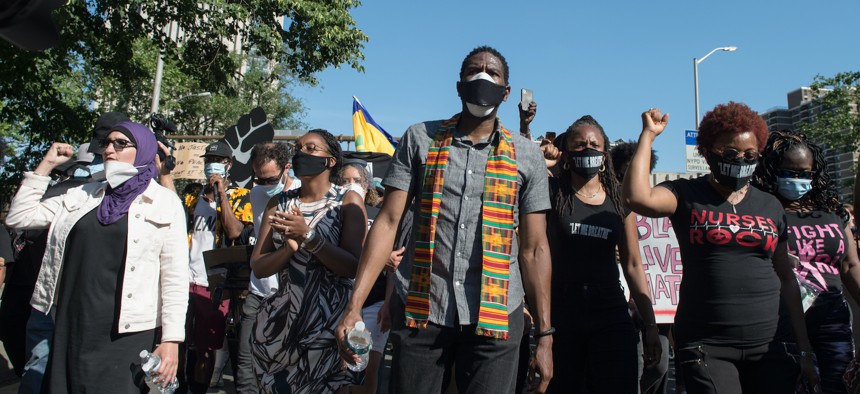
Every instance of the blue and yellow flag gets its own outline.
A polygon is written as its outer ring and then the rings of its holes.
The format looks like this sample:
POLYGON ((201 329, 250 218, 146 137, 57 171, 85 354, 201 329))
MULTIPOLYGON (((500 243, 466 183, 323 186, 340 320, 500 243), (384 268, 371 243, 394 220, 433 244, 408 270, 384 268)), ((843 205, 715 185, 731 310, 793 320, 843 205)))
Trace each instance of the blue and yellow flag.
POLYGON ((377 124, 355 96, 353 96, 353 128, 357 152, 379 152, 393 155, 396 144, 396 140, 377 124))

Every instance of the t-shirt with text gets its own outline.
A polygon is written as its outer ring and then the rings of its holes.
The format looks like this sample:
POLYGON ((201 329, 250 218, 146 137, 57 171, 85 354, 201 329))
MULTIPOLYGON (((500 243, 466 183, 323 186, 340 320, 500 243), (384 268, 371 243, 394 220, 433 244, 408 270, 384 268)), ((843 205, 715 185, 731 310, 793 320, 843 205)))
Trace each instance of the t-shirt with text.
MULTIPOLYGON (((208 286, 208 277, 203 257, 203 252, 226 246, 233 246, 233 242, 229 241, 225 236, 222 223, 218 218, 221 208, 213 201, 208 201, 200 195, 186 194, 183 199, 189 220, 188 232, 190 250, 189 257, 190 281, 201 286, 208 286)), ((253 226, 253 213, 251 207, 249 190, 244 188, 231 188, 226 191, 231 207, 236 218, 246 226, 253 226)))
POLYGON ((771 342, 776 332, 778 317, 780 282, 773 267, 771 258, 779 243, 787 240, 784 210, 775 197, 750 186, 745 196, 734 208, 708 181, 707 176, 692 180, 680 179, 659 184, 672 191, 678 202, 676 211, 670 218, 680 246, 684 275, 680 288, 680 297, 675 320, 676 341, 681 345, 704 344, 735 346, 755 346, 771 342))
POLYGON ((840 268, 846 253, 847 242, 844 231, 845 223, 837 214, 820 211, 810 212, 787 212, 788 234, 788 252, 799 257, 801 265, 794 270, 820 291, 840 292, 842 288, 840 277, 840 268))

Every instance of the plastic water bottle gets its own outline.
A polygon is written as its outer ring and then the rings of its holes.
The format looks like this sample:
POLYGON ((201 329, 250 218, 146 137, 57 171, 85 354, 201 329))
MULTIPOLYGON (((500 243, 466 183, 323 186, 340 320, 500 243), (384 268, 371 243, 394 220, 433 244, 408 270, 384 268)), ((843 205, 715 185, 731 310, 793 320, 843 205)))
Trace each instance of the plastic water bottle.
POLYGON ((141 359, 141 367, 146 375, 145 380, 150 387, 155 389, 164 394, 173 394, 179 385, 177 379, 174 377, 173 381, 166 387, 162 387, 163 382, 159 382, 157 383, 153 382, 155 370, 156 372, 160 365, 161 361, 160 357, 151 353, 147 350, 142 350, 139 355, 141 359))
POLYGON ((357 321, 353 329, 347 334, 347 344, 350 350, 360 357, 359 363, 353 364, 348 363, 347 366, 351 371, 362 371, 367 367, 369 359, 369 355, 372 344, 372 340, 371 333, 366 330, 365 323, 362 321, 357 321))

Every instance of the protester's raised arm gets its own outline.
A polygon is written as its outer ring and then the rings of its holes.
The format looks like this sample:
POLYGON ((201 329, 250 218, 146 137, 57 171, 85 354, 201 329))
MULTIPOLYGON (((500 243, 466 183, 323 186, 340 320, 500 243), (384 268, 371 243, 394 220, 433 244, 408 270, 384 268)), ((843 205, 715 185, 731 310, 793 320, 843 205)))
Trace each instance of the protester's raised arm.
POLYGON ((664 187, 651 187, 649 177, 652 145, 657 136, 663 132, 668 122, 669 114, 662 115, 659 109, 652 108, 642 114, 643 129, 640 135, 637 148, 632 159, 622 185, 622 196, 626 205, 635 212, 650 217, 664 217, 673 214, 677 207, 677 199, 673 193, 664 187))

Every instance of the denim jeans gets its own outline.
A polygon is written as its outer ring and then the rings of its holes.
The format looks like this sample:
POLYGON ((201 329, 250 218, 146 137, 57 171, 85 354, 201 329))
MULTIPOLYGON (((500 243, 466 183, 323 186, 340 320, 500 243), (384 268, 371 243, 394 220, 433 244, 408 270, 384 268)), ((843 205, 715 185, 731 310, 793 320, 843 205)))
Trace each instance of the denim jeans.
POLYGON ((33 309, 27 323, 27 336, 26 340, 27 360, 19 388, 19 394, 37 394, 41 392, 41 387, 48 362, 54 329, 54 323, 53 319, 54 311, 54 307, 49 314, 45 314, 37 310, 33 309))
POLYGON ((509 339, 501 340, 475 335, 476 325, 449 327, 428 323, 426 328, 421 329, 405 326, 404 302, 396 295, 391 298, 392 325, 390 340, 394 347, 389 393, 443 394, 450 383, 452 368, 459 393, 510 393, 514 391, 524 325, 522 305, 509 315, 509 339))

